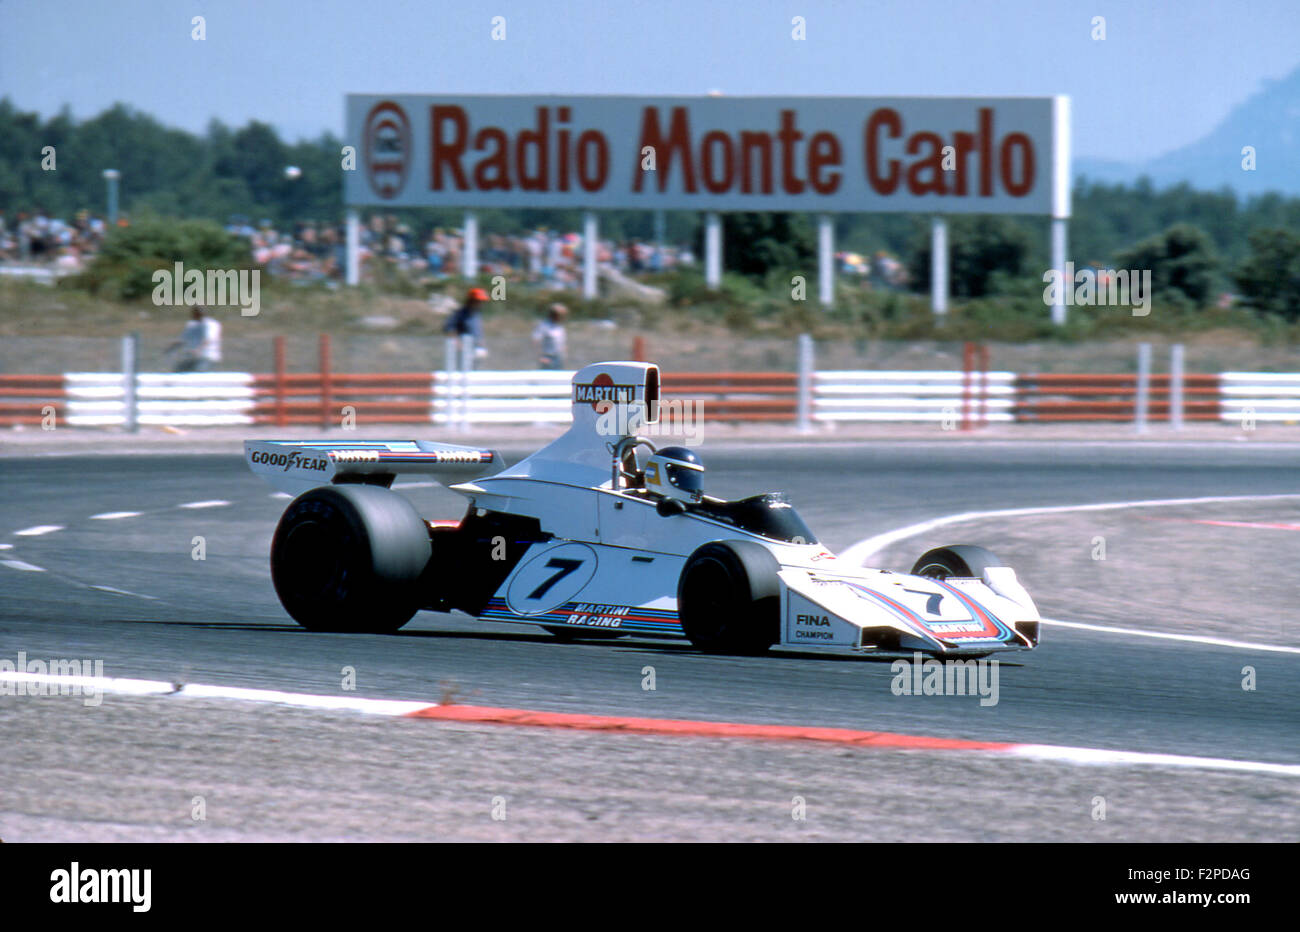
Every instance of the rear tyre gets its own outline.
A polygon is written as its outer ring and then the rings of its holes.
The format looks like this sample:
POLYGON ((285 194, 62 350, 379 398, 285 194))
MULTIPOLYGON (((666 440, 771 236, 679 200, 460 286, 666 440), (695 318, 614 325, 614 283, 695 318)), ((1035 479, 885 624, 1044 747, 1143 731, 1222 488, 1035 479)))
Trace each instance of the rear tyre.
POLYGON ((775 557, 764 547, 748 541, 707 542, 694 551, 683 568, 678 585, 678 611, 684 635, 700 650, 713 653, 754 654, 764 652, 780 639, 780 596, 779 565, 775 557))
POLYGON ((421 605, 418 582, 431 556, 430 532, 409 501, 388 489, 362 485, 322 486, 302 494, 288 506, 277 527, 271 547, 271 576, 282 606, 299 625, 313 631, 391 633, 404 625, 421 605))
POLYGON ((911 571, 911 575, 942 579, 951 577, 968 578, 981 578, 986 567, 999 567, 1004 565, 994 553, 982 547, 971 545, 952 545, 927 551, 917 560, 911 571))

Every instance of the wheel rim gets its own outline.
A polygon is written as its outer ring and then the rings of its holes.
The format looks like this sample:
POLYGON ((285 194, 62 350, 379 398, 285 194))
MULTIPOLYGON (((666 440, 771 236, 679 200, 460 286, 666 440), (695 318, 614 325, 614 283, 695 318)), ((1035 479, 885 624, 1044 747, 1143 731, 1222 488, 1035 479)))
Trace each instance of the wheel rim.
POLYGON ((732 578, 726 567, 716 559, 710 558, 698 561, 685 581, 683 596, 692 619, 713 619, 712 623, 704 626, 697 632, 707 637, 716 637, 725 629, 728 611, 732 604, 732 578))
POLYGON ((341 542, 328 526, 315 520, 308 520, 294 526, 284 540, 284 576, 290 590, 301 597, 316 599, 338 588, 342 581, 343 571, 343 556, 341 542))

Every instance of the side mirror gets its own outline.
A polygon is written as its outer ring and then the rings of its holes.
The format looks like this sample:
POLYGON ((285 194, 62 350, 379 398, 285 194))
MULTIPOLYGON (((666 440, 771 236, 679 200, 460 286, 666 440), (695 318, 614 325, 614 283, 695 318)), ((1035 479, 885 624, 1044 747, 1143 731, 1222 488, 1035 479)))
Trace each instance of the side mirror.
POLYGON ((684 503, 679 500, 666 498, 659 501, 656 505, 656 510, 659 515, 663 517, 669 517, 685 513, 686 507, 684 503))

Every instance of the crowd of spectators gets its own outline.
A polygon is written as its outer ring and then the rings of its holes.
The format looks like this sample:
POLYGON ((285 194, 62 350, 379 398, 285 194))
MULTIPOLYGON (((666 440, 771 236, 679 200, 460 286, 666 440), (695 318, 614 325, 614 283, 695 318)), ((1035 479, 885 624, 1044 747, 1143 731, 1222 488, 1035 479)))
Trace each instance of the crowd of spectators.
POLYGON ((78 212, 71 221, 51 217, 38 208, 32 212, 19 212, 10 217, 0 210, 0 263, 23 264, 36 264, 53 267, 61 271, 76 272, 98 251, 107 227, 105 220, 84 210, 78 212))
MULTIPOLYGON (((342 223, 302 222, 282 231, 265 219, 254 224, 246 217, 232 217, 224 229, 248 241, 251 258, 273 277, 302 283, 338 283, 343 280, 346 263, 346 229, 342 223)), ((362 279, 374 279, 381 269, 420 282, 433 282, 461 276, 464 260, 463 229, 435 227, 422 236, 395 215, 373 214, 362 223, 360 239, 362 279)), ((576 290, 581 286, 584 252, 581 234, 541 228, 519 234, 479 233, 479 273, 547 288, 576 290)), ((95 256, 108 226, 105 219, 82 210, 70 221, 49 217, 40 209, 8 217, 0 210, 0 264, 46 266, 58 272, 78 272, 95 256)), ((600 240, 596 257, 599 264, 632 275, 694 265, 697 260, 688 246, 628 240, 623 242, 600 240)), ((881 251, 872 258, 842 251, 835 256, 839 274, 899 290, 907 285, 907 273, 901 262, 881 251)))
MULTIPOLYGON (((584 249, 581 234, 541 228, 515 235, 480 232, 478 254, 480 274, 501 275, 513 281, 565 289, 576 289, 581 283, 584 249)), ((461 229, 435 228, 422 237, 394 216, 373 215, 362 225, 361 242, 362 269, 381 263, 412 276, 442 279, 461 275, 464 258, 464 237, 461 229)), ((634 239, 623 242, 600 240, 597 245, 597 263, 628 273, 656 272, 694 263, 696 259, 688 247, 647 243, 634 239)))
MULTIPOLYGON (((251 258, 273 277, 306 282, 337 282, 343 279, 346 260, 346 229, 342 223, 301 222, 288 229, 277 229, 268 219, 253 223, 244 217, 233 217, 224 229, 248 241, 251 258)), ((381 266, 416 279, 442 280, 462 275, 465 247, 462 229, 435 228, 422 236, 392 215, 369 216, 361 227, 360 250, 363 279, 373 277, 381 266)), ((108 226, 104 218, 80 210, 71 222, 51 217, 39 210, 10 218, 0 211, 0 264, 50 266, 70 272, 80 271, 95 256, 108 226)), ((507 279, 558 288, 579 287, 584 253, 580 234, 542 228, 519 235, 479 234, 479 272, 488 275, 504 275, 507 279)), ((625 272, 638 273, 669 269, 696 261, 688 247, 647 243, 634 239, 626 242, 600 241, 597 261, 625 272)))

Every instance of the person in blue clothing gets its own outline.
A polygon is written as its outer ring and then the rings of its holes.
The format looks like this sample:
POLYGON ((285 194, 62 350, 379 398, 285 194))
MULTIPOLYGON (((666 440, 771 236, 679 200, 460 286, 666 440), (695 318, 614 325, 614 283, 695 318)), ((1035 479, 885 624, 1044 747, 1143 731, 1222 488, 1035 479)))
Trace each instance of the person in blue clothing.
POLYGON ((476 287, 469 290, 464 304, 453 314, 444 327, 444 332, 453 336, 459 343, 468 337, 474 347, 474 354, 476 358, 486 357, 487 351, 483 342, 483 327, 480 306, 489 300, 487 293, 481 288, 476 287))

